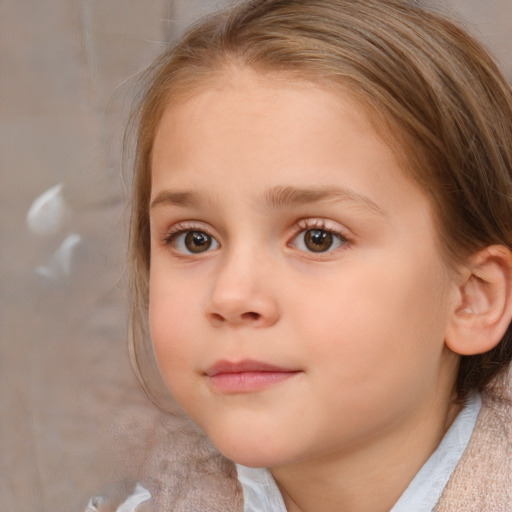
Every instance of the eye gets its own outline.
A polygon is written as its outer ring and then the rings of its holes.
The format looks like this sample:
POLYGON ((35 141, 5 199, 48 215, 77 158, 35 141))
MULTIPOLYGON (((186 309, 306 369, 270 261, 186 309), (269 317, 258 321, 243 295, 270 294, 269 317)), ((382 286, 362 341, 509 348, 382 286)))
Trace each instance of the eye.
POLYGON ((184 254, 199 254, 219 248, 219 244, 217 240, 207 233, 203 231, 188 230, 171 234, 166 241, 167 244, 172 245, 175 250, 184 254))
POLYGON ((292 242, 292 246, 303 251, 317 253, 322 253, 331 251, 340 247, 348 242, 347 239, 340 234, 323 228, 305 229, 299 233, 292 242))

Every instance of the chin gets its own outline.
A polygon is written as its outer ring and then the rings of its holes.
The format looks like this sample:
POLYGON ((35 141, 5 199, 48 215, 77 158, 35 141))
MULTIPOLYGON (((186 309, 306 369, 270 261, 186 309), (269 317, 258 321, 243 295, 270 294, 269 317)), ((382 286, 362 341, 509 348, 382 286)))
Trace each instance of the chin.
POLYGON ((209 438, 220 453, 230 460, 238 464, 249 467, 256 468, 270 467, 282 464, 287 458, 282 452, 283 447, 276 448, 270 443, 266 443, 242 437, 241 439, 236 439, 235 436, 227 436, 227 438, 217 439, 214 436, 209 438))

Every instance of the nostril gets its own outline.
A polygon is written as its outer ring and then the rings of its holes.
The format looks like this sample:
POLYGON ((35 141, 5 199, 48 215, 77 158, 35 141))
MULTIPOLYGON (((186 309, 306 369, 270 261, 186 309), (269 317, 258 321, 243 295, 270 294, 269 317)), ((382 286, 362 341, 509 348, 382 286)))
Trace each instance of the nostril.
POLYGON ((242 318, 248 320, 257 320, 260 318, 260 314, 255 312, 247 312, 242 314, 242 318))
POLYGON ((211 316, 214 321, 218 322, 222 322, 224 321, 224 317, 221 315, 217 313, 211 313, 211 316))
MULTIPOLYGON (((234 318, 230 318, 229 315, 225 316, 221 314, 212 312, 210 315, 211 319, 217 323, 222 323, 225 321, 238 323, 234 318)), ((238 317, 240 321, 252 321, 261 319, 261 314, 254 312, 247 312, 242 314, 238 317)))

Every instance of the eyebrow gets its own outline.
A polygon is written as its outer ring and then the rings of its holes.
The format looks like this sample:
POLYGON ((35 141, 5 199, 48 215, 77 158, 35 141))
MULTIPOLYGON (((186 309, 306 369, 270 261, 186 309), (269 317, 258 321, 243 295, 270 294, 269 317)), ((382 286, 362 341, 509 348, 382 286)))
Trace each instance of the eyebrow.
POLYGON ((277 186, 268 190, 263 197, 262 202, 265 208, 272 210, 287 207, 291 207, 323 201, 349 201, 363 206, 383 216, 384 211, 378 204, 366 196, 358 193, 349 189, 337 186, 327 186, 303 188, 287 186, 277 186))
MULTIPOLYGON (((376 203, 366 196, 346 188, 335 186, 327 186, 303 188, 290 186, 275 186, 268 190, 259 201, 265 209, 271 211, 281 209, 287 207, 292 207, 324 201, 349 201, 360 205, 380 215, 384 215, 384 210, 376 203)), ((194 207, 201 202, 201 195, 193 191, 181 191, 165 190, 157 194, 157 195, 151 203, 150 209, 162 206, 194 207)))
POLYGON ((181 207, 192 206, 199 202, 199 197, 196 193, 189 191, 180 191, 164 190, 155 197, 151 203, 150 208, 152 210, 158 206, 183 206, 181 207))

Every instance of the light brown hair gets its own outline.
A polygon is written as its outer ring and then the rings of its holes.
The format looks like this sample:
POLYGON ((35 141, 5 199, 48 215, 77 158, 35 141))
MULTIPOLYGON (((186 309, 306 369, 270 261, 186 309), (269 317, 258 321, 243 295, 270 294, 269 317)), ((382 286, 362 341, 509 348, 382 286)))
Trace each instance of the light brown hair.
MULTIPOLYGON (((512 93, 509 85, 490 56, 481 45, 455 24, 413 2, 394 0, 254 0, 243 3, 200 22, 156 61, 149 70, 147 86, 137 111, 137 137, 130 240, 132 299, 132 354, 137 369, 144 365, 151 353, 147 330, 148 277, 150 264, 149 203, 151 188, 151 155, 154 136, 165 107, 173 99, 191 96, 230 66, 245 66, 262 73, 342 88, 365 106, 387 140, 405 158, 406 170, 430 197, 443 254, 449 264, 460 262, 470 254, 488 245, 500 244, 512 249, 512 93)), ((512 330, 510 326, 503 340, 489 353, 462 357, 456 384, 457 395, 461 400, 473 389, 483 390, 512 360, 512 330)), ((147 390, 151 385, 142 371, 139 376, 147 390)))

